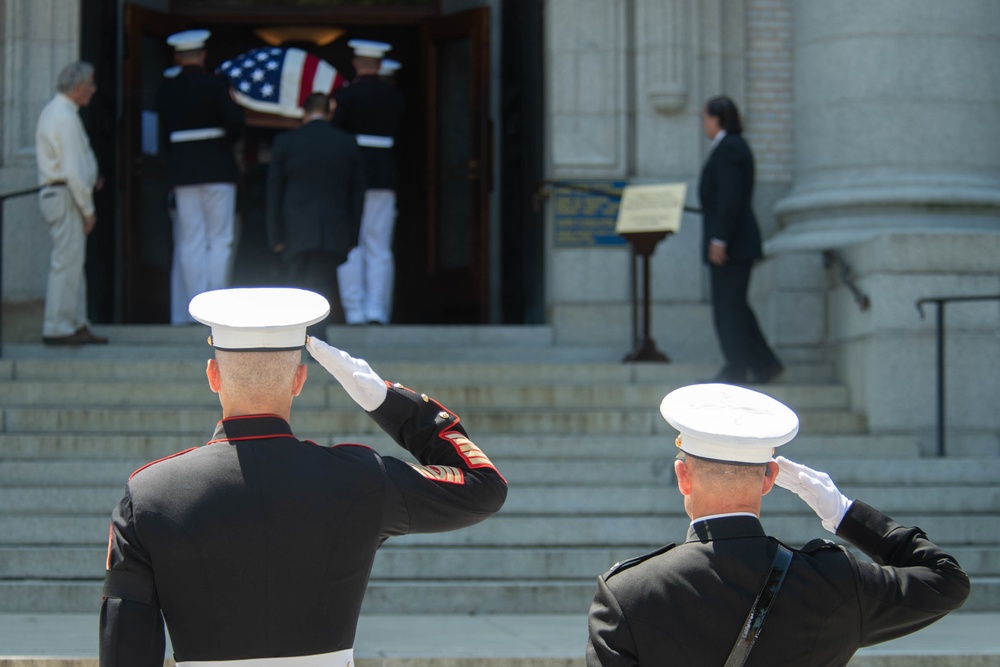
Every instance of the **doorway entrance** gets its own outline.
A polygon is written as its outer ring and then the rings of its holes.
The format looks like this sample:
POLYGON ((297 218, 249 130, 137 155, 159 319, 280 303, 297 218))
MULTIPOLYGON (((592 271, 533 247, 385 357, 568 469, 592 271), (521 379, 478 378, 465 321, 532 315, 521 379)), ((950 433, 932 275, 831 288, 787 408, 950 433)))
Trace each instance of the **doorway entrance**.
MULTIPOLYGON (((122 19, 121 94, 118 151, 120 194, 120 321, 127 323, 164 323, 169 321, 169 277, 172 246, 163 150, 156 144, 156 91, 173 58, 165 37, 188 27, 210 29, 207 66, 212 69, 235 56, 266 44, 263 37, 269 29, 305 26, 343 32, 330 42, 293 43, 330 63, 349 79, 353 74, 348 39, 361 38, 388 42, 394 46, 388 57, 403 63, 394 80, 408 101, 404 125, 396 144, 399 174, 395 239, 396 281, 392 322, 397 324, 452 323, 487 323, 490 318, 490 236, 489 196, 493 184, 489 105, 489 8, 481 7, 439 17, 437 0, 351 4, 341 1, 307 4, 252 0, 175 0, 165 12, 126 2, 122 19)), ((238 190, 239 243, 234 254, 233 284, 245 286, 277 284, 284 270, 266 243, 263 199, 269 147, 275 136, 296 124, 250 117, 238 149, 243 174, 238 190)))

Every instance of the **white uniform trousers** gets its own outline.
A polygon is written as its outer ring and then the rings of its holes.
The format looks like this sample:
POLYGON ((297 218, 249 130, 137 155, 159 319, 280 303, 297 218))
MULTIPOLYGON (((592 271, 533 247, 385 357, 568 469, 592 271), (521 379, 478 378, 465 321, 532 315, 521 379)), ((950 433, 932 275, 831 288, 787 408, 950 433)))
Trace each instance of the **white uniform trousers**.
POLYGON ((394 286, 394 263, 392 244, 396 211, 396 194, 392 189, 366 190, 359 236, 358 246, 351 250, 346 261, 338 267, 338 281, 345 319, 348 324, 359 324, 372 321, 387 324, 390 319, 394 286))
POLYGON ((174 248, 171 275, 171 324, 183 324, 194 322, 188 312, 189 301, 196 295, 206 291, 225 288, 229 284, 234 237, 236 186, 230 183, 211 183, 175 187, 176 214, 173 224, 174 248))
POLYGON ((345 649, 345 650, 324 654, 291 657, 271 658, 241 659, 217 661, 186 661, 177 663, 177 667, 353 667, 353 649, 345 649))
POLYGON ((86 244, 83 216, 65 187, 46 187, 40 193, 40 202, 43 218, 48 225, 52 244, 44 310, 42 336, 48 338, 62 337, 74 334, 80 328, 88 325, 87 316, 85 264, 86 244))

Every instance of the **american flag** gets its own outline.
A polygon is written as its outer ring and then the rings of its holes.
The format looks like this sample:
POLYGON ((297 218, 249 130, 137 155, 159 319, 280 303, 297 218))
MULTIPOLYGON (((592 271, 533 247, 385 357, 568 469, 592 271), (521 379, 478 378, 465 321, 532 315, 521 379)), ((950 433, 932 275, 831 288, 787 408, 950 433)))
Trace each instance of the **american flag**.
POLYGON ((344 79, 334 67, 325 61, 300 49, 294 48, 267 47, 255 49, 222 63, 216 72, 231 80, 237 102, 244 107, 265 113, 297 118, 302 116, 301 103, 313 92, 330 93, 343 85, 344 79))

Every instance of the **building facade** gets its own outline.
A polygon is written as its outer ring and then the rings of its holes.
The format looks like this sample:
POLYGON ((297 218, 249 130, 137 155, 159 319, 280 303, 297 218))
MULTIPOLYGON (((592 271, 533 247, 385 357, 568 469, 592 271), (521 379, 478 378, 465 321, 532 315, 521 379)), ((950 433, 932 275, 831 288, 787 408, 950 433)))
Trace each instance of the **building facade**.
MULTIPOLYGON (((935 297, 985 297, 948 303, 944 312, 948 454, 1000 454, 1000 413, 991 404, 1000 390, 1000 301, 988 299, 1000 293, 1000 10, 994 0, 904 0, 828 2, 821 0, 542 0, 520 4, 541 24, 536 42, 513 37, 511 0, 439 3, 439 15, 488 7, 490 68, 485 75, 494 146, 485 249, 488 304, 481 322, 549 323, 559 343, 629 347, 632 331, 632 259, 627 245, 607 235, 614 208, 590 217, 563 215, 568 184, 612 192, 623 184, 687 183, 689 207, 697 209, 696 182, 709 145, 700 128, 700 105, 713 94, 727 94, 739 104, 758 169, 754 205, 766 239, 766 259, 755 269, 751 289, 760 324, 781 358, 804 379, 843 381, 872 433, 915 435, 927 455, 935 450, 937 327, 935 304, 927 304, 922 318, 917 301, 935 297), (508 93, 517 77, 503 71, 517 50, 535 47, 540 58, 520 71, 539 75, 541 111, 516 131, 508 93), (503 177, 505 159, 528 141, 537 142, 541 183, 503 177), (511 200, 540 202, 538 249, 529 224, 515 223, 503 211, 511 200), (501 304, 512 288, 527 307, 508 312, 501 304)), ((0 0, 2 69, 0 193, 34 185, 33 131, 38 111, 50 97, 59 68, 79 55, 91 3, 78 0, 0 0)), ((706 271, 699 256, 700 219, 692 211, 651 256, 651 335, 674 362, 721 362, 712 328, 706 271)), ((7 304, 36 300, 44 293, 47 240, 31 198, 7 201, 4 220, 3 297, 7 304)), ((120 2, 118 10, 135 3, 170 11, 172 2, 120 2)), ((331 16, 352 3, 330 2, 331 16)), ((258 11, 269 3, 248 1, 258 11)))

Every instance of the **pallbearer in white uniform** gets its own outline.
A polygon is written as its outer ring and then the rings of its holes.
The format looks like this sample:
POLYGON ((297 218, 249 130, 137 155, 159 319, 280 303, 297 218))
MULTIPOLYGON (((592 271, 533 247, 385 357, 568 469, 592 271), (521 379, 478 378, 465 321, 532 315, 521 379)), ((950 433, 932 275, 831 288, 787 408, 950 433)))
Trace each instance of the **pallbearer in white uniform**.
POLYGON ((380 75, 384 55, 392 48, 389 44, 365 40, 352 40, 348 42, 354 52, 355 79, 334 94, 337 104, 333 119, 334 124, 355 135, 361 151, 366 180, 366 190, 358 246, 349 253, 347 261, 338 267, 338 280, 347 324, 388 324, 391 318, 395 268, 392 245, 397 212, 396 205, 397 171, 394 146, 403 119, 404 101, 402 93, 380 75))
POLYGON ((314 292, 283 288, 245 288, 206 292, 191 300, 192 317, 211 327, 210 343, 216 350, 206 369, 209 388, 219 396, 223 415, 207 443, 150 463, 130 476, 122 499, 112 513, 100 625, 100 667, 163 667, 166 621, 177 667, 352 667, 356 626, 376 551, 386 539, 401 534, 448 531, 478 523, 499 510, 506 498, 507 484, 486 455, 470 440, 458 416, 433 399, 382 379, 367 363, 306 334, 307 327, 327 316, 328 301, 314 292), (290 425, 291 405, 304 387, 308 367, 301 363, 303 346, 371 418, 415 458, 416 463, 380 455, 368 446, 346 443, 329 447, 296 438, 290 425))

